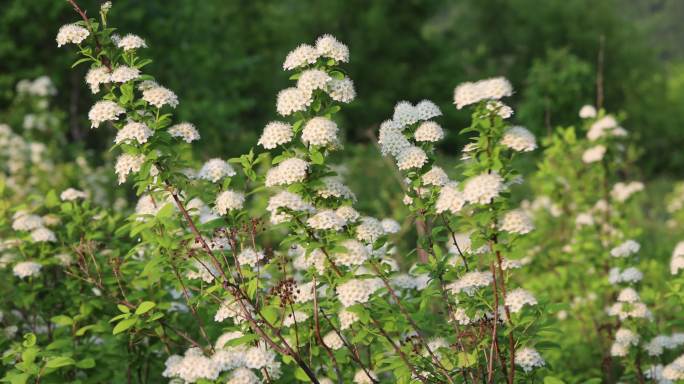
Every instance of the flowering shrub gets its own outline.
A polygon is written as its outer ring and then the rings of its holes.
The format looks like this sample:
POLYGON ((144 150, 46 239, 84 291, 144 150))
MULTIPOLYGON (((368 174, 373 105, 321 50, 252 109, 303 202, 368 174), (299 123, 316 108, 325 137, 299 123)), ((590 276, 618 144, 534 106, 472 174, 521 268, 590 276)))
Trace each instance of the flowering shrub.
MULTIPOLYGON (((60 113, 51 114, 47 102, 55 90, 45 78, 18 84, 20 98, 35 97, 28 108, 21 133, 0 125, 3 159, 0 216, 2 278, 13 283, 1 291, 14 299, 1 305, 4 382, 57 382, 292 383, 558 383, 565 379, 676 381, 684 378, 684 364, 675 352, 684 342, 672 317, 681 314, 681 279, 673 279, 661 306, 648 305, 661 298, 641 271, 637 195, 645 186, 638 181, 617 181, 628 170, 635 151, 625 144, 627 133, 612 116, 586 106, 580 113, 587 138, 579 138, 573 128, 562 129, 546 140, 542 164, 527 186, 517 159, 532 156, 539 143, 528 129, 510 123, 515 111, 503 101, 514 93, 511 83, 500 77, 462 84, 454 89, 455 108, 471 110, 472 123, 459 132, 469 140, 454 171, 445 166, 437 145, 451 132, 440 125, 441 108, 433 101, 400 102, 378 131, 379 152, 395 163, 409 216, 401 220, 416 228, 417 240, 406 253, 400 233, 406 226, 391 218, 377 218, 360 211, 355 193, 345 183, 343 164, 334 164, 345 145, 338 114, 357 97, 353 79, 344 67, 353 58, 348 47, 329 34, 297 47, 285 57, 282 67, 293 83, 274 98, 279 120, 265 122, 255 149, 235 159, 214 158, 202 163, 193 158, 192 146, 201 144, 201 130, 190 122, 177 121, 173 112, 183 99, 149 75, 143 37, 120 33, 107 23, 112 3, 104 3, 96 20, 70 0, 82 20, 63 26, 57 33, 57 46, 76 46, 79 55, 74 65, 88 65, 85 82, 96 99, 87 115, 91 129, 111 131, 115 161, 105 169, 91 169, 80 156, 76 161, 49 151, 63 140, 61 135, 31 136, 32 131, 59 133, 60 113), (582 346, 600 354, 599 364, 576 361, 593 368, 582 375, 558 354, 582 346), (131 209, 116 198, 130 185, 138 199, 131 209), (533 202, 517 202, 527 187, 539 194, 533 202), (566 336, 568 332, 588 337, 588 326, 594 329, 589 340, 566 336), (83 176, 114 173, 116 179, 83 176), (75 177, 74 162, 80 167, 82 177, 75 177)), ((676 246, 669 272, 677 276, 684 267, 684 249, 676 246)))

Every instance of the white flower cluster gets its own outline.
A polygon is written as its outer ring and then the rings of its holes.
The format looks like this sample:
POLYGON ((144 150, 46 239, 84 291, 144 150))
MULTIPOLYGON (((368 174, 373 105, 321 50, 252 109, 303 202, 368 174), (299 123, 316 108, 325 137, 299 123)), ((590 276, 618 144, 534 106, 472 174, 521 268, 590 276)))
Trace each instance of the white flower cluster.
POLYGON ((684 380, 684 355, 681 355, 671 363, 664 367, 662 371, 662 375, 663 379, 673 381, 684 380))
POLYGON ((663 354, 664 350, 668 349, 671 350, 677 348, 682 345, 684 345, 684 333, 675 333, 671 335, 659 335, 651 339, 649 342, 644 345, 644 349, 647 351, 650 356, 659 356, 663 354))
POLYGON ((541 355, 533 348, 527 347, 523 347, 516 352, 515 364, 522 368, 524 372, 529 372, 536 368, 543 367, 545 364, 545 362, 541 355))
POLYGON ((454 103, 458 110, 468 105, 474 104, 484 100, 497 100, 513 95, 513 89, 509 81, 502 77, 497 77, 473 82, 468 82, 458 85, 454 91, 454 103))
POLYGON ((504 146, 518 152, 527 152, 532 151, 537 148, 536 138, 530 131, 523 127, 519 126, 513 126, 505 131, 500 142, 504 146))
POLYGON ((90 68, 86 75, 85 79, 90 88, 92 93, 95 94, 99 92, 101 85, 111 83, 111 74, 108 68, 103 66, 101 67, 94 67, 90 68))
POLYGON ((259 262, 265 258, 265 254, 261 251, 257 251, 252 248, 245 248, 238 256, 237 261, 242 265, 248 265, 251 267, 255 267, 259 262))
POLYGON ((620 127, 614 117, 610 115, 607 115, 597 120, 591 125, 589 130, 587 133, 587 138, 591 141, 595 141, 607 135, 614 137, 622 137, 627 136, 627 132, 624 128, 620 127))
POLYGON ((14 264, 16 265, 13 268, 13 274, 18 277, 21 278, 34 277, 39 275, 42 265, 38 263, 31 261, 25 261, 14 264))
POLYGON ((63 191, 60 195, 60 199, 63 201, 72 201, 80 199, 85 199, 88 197, 87 193, 73 188, 67 188, 67 189, 63 191))
POLYGON ((600 144, 593 147, 587 149, 583 152, 582 157, 582 161, 587 164, 597 162, 602 160, 605 155, 607 148, 603 145, 600 144))
POLYGON ((321 180, 323 181, 323 186, 317 188, 316 193, 317 195, 327 199, 331 197, 341 199, 356 200, 356 197, 350 188, 342 183, 337 177, 327 177, 321 180))
POLYGON ((146 48, 147 46, 144 40, 140 37, 136 35, 132 34, 126 34, 125 36, 119 39, 115 42, 117 46, 125 51, 128 51, 141 48, 146 48))
POLYGON ((210 380, 216 380, 220 374, 220 370, 218 364, 208 357, 204 356, 202 352, 197 348, 189 348, 183 356, 173 355, 168 358, 165 363, 165 369, 161 375, 168 378, 177 377, 189 383, 193 383, 201 379, 210 380))
POLYGON ((385 235, 385 231, 380 221, 372 217, 363 217, 360 223, 356 228, 356 238, 361 241, 372 244, 379 238, 384 235, 385 235))
POLYGON ((141 154, 142 155, 134 155, 125 153, 120 155, 117 159, 115 166, 115 172, 118 177, 118 183, 121 184, 126 181, 128 174, 133 173, 137 173, 141 168, 145 160, 145 156, 141 154))
POLYGON ((277 224, 285 222, 291 219, 291 214, 282 211, 289 210, 299 212, 306 212, 313 213, 315 210, 313 206, 304 200, 297 194, 286 191, 282 191, 270 198, 266 210, 271 214, 271 221, 273 224, 277 224))
POLYGON ((56 40, 59 47, 70 43, 75 44, 79 44, 85 40, 90 34, 88 30, 76 24, 68 24, 61 26, 56 37, 56 40))
POLYGON ((89 120, 91 121, 91 128, 97 128, 102 122, 109 121, 113 121, 118 120, 118 116, 126 113, 125 109, 121 107, 116 103, 112 101, 106 100, 102 100, 95 103, 88 113, 89 120))
POLYGON ((639 336, 632 331, 626 328, 621 328, 616 331, 615 335, 615 339, 612 345, 610 350, 611 356, 623 357, 628 355, 630 346, 634 346, 638 345, 639 341, 639 336))
POLYGON ((215 206, 215 210, 218 214, 225 215, 234 210, 239 210, 243 207, 245 200, 245 194, 231 190, 225 190, 219 194, 216 198, 215 206))
POLYGON ((498 173, 492 172, 479 175, 471 178, 465 182, 463 193, 467 202, 478 204, 488 204, 504 190, 503 179, 498 173))
POLYGON ((30 214, 24 211, 19 211, 14 214, 13 218, 12 229, 19 231, 28 231, 36 229, 42 227, 44 224, 43 218, 37 215, 30 214))
POLYGON ((118 131, 114 141, 116 145, 117 144, 137 142, 139 144, 145 144, 148 140, 154 133, 147 125, 143 123, 135 122, 131 121, 125 125, 118 131))
POLYGON ((307 221, 308 226, 315 230, 324 230, 341 231, 346 224, 347 224, 345 220, 337 214, 334 210, 328 209, 321 211, 310 217, 307 221))
POLYGON ((344 307, 348 307, 360 303, 367 303, 370 297, 379 286, 375 280, 376 279, 351 279, 346 282, 341 284, 336 287, 337 298, 344 307))
POLYGON ((610 253, 613 257, 622 258, 627 257, 638 252, 640 249, 640 244, 633 240, 629 239, 612 249, 611 249, 610 253))
POLYGON ((321 146, 336 146, 339 142, 337 135, 338 127, 336 123, 328 118, 318 116, 320 117, 315 117, 309 120, 304 126, 301 137, 302 142, 308 145, 321 146))
POLYGON ((503 217, 500 224, 500 229, 503 231, 515 234, 526 234, 534 230, 534 225, 531 217, 521 209, 516 209, 506 213, 503 217))
POLYGON ((236 173, 232 167, 228 162, 223 160, 219 158, 214 158, 204 163, 198 173, 197 178, 207 180, 216 183, 226 177, 233 177, 236 173))
POLYGON ((446 287, 454 294, 458 294, 462 292, 470 296, 474 295, 478 289, 490 285, 493 281, 492 273, 488 272, 472 271, 464 274, 456 281, 450 284, 446 287))
POLYGON ((198 131, 194 125, 190 123, 186 122, 182 122, 174 125, 170 127, 168 131, 171 136, 180 138, 187 143, 191 143, 192 142, 200 139, 200 135, 198 131))
POLYGON ((435 205, 436 211, 438 213, 449 212, 456 214, 461 211, 461 210, 466 203, 466 199, 463 193, 458 188, 457 184, 448 184, 441 188, 440 193, 435 205))
POLYGON ((510 312, 515 313, 521 311, 524 305, 534 306, 538 303, 536 298, 529 292, 521 288, 517 288, 507 293, 505 300, 505 305, 509 307, 510 312))
POLYGON ((643 277, 643 273, 639 269, 635 267, 629 267, 621 271, 620 268, 614 267, 609 272, 609 281, 611 284, 628 283, 635 283, 641 281, 643 277))
POLYGON ((610 193, 612 198, 620 202, 624 202, 633 194, 644 190, 644 184, 641 182, 630 182, 626 183, 622 182, 617 182, 613 187, 610 193))
POLYGON ((335 263, 341 265, 349 267, 362 265, 369 257, 369 252, 365 245, 355 240, 352 239, 344 241, 341 245, 345 248, 345 251, 335 253, 334 257, 335 263))
POLYGON ((172 91, 167 88, 157 85, 143 90, 143 99, 153 106, 157 108, 161 108, 165 105, 175 108, 179 103, 177 95, 172 91))
POLYGON ((275 167, 270 169, 267 173, 265 183, 267 187, 282 185, 288 185, 302 181, 306 178, 309 165, 306 161, 298 158, 290 158, 281 162, 275 167))
POLYGON ((116 67, 112 72, 110 76, 110 81, 117 83, 125 83, 132 80, 138 79, 140 76, 140 70, 136 68, 125 66, 116 67))
POLYGON ((353 82, 349 77, 345 77, 342 79, 332 79, 328 82, 326 91, 333 100, 338 101, 344 103, 349 103, 356 98, 356 93, 353 82))
POLYGON ((684 270, 684 241, 677 244, 673 252, 672 257, 670 263, 670 270, 672 275, 678 274, 680 270, 684 270))
POLYGON ((579 112, 579 117, 583 119, 594 118, 596 117, 597 113, 596 109, 594 106, 590 105, 585 105, 583 106, 582 106, 579 112))
POLYGON ((280 121, 273 121, 266 125, 258 142, 258 144, 267 149, 273 149, 280 145, 289 143, 292 139, 294 134, 291 125, 280 121))

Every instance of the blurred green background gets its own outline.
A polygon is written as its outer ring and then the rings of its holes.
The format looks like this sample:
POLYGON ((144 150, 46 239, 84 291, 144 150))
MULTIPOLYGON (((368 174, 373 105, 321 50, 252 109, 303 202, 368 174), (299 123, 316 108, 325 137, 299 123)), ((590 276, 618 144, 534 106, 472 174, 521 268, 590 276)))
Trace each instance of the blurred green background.
MULTIPOLYGON (((640 163, 648 177, 678 175, 684 167, 684 23, 684 0, 376 0, 280 1, 174 0, 115 0, 109 23, 120 27, 120 33, 132 32, 144 37, 150 47, 147 54, 155 60, 148 70, 180 96, 179 117, 195 123, 203 134, 201 157, 238 155, 252 147, 265 124, 275 117, 275 94, 289 83, 280 66, 287 52, 302 42, 312 43, 319 34, 330 33, 349 45, 351 52, 350 76, 354 79, 359 96, 343 115, 348 143, 369 142, 369 132, 390 115, 396 101, 429 98, 441 106, 446 115, 440 122, 452 133, 442 147, 446 154, 456 154, 461 145, 455 132, 467 124, 468 115, 451 106, 453 87, 462 82, 500 74, 509 78, 518 92, 510 101, 517 111, 516 121, 543 135, 555 126, 575 123, 579 106, 595 102, 598 55, 602 50, 605 105, 609 110, 626 112, 625 127, 635 134, 645 151, 640 163)), ((68 70, 75 56, 71 49, 58 49, 54 39, 59 26, 78 19, 64 0, 1 0, 0 5, 0 111, 9 105, 17 80, 48 74, 61 92, 56 102, 68 113, 71 139, 85 140, 89 148, 106 148, 111 138, 88 129, 86 114, 94 99, 82 80, 86 69, 68 70)), ((99 5, 94 1, 80 1, 94 16, 99 5)))

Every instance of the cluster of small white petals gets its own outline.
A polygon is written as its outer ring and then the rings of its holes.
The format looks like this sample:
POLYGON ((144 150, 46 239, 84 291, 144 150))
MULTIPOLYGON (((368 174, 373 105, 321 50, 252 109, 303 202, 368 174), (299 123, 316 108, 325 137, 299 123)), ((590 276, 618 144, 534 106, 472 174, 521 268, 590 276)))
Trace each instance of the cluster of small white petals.
POLYGON ((527 152, 532 151, 537 148, 537 145, 535 137, 530 131, 523 127, 519 126, 515 126, 506 130, 501 140, 502 145, 513 150, 521 152, 527 152))
POLYGON ((425 152, 420 148, 415 146, 411 146, 400 151, 397 157, 397 165, 400 170, 408 170, 414 168, 420 168, 428 161, 427 156, 425 152))
POLYGON ((237 324, 243 323, 246 319, 246 315, 243 310, 241 305, 235 300, 230 299, 224 301, 220 306, 214 317, 214 321, 221 322, 229 317, 231 319, 237 324))
POLYGON ((132 34, 126 34, 125 36, 119 39, 116 43, 117 46, 125 51, 142 48, 146 48, 147 46, 144 40, 140 37, 136 35, 132 34))
POLYGON ((425 121, 442 115, 440 108, 436 104, 429 100, 423 100, 416 104, 415 109, 418 115, 418 120, 425 121))
POLYGON ((98 93, 100 89, 100 85, 106 84, 111 82, 111 74, 107 67, 101 66, 103 67, 94 67, 90 69, 87 73, 85 78, 86 82, 90 88, 92 93, 94 94, 98 93))
POLYGON ((630 330, 626 328, 621 328, 616 331, 614 342, 611 347, 611 356, 619 357, 623 357, 627 355, 629 351, 629 347, 632 346, 637 345, 639 341, 639 336, 630 330))
POLYGON ((257 251, 251 248, 245 248, 238 256, 238 262, 242 265, 248 265, 254 268, 259 262, 265 258, 265 254, 261 251, 257 251))
POLYGON ((454 89, 454 103, 459 110, 465 106, 477 103, 483 100, 498 100, 504 97, 512 96, 513 92, 512 86, 508 80, 502 77, 498 77, 474 82, 468 82, 461 84, 454 89))
POLYGON ((302 72, 297 80, 297 88, 305 92, 310 95, 316 90, 325 90, 328 83, 332 78, 325 71, 318 69, 309 69, 302 72))
POLYGON ((300 311, 293 311, 295 312, 290 312, 286 314, 284 319, 283 320, 282 325, 285 327, 289 327, 295 325, 295 324, 300 325, 309 318, 308 314, 300 311))
POLYGON ((597 145, 584 151, 582 155, 582 161, 588 164, 602 160, 606 152, 606 147, 603 145, 597 145))
POLYGON ((381 224, 385 233, 390 234, 398 233, 400 231, 401 227, 399 223, 396 220, 388 218, 384 218, 386 219, 381 220, 381 224))
POLYGON ((292 125, 278 121, 273 121, 266 125, 258 142, 258 144, 267 149, 273 149, 280 145, 288 143, 292 140, 293 134, 292 125))
POLYGON ((327 93, 333 100, 345 103, 349 103, 356 98, 356 93, 353 81, 347 77, 340 80, 336 79, 331 79, 327 84, 327 93))
POLYGON ((617 182, 613 187, 611 191, 611 197, 616 200, 622 202, 626 201, 633 193, 639 192, 644 190, 644 184, 640 182, 630 182, 626 183, 622 182, 617 182))
POLYGON ((449 178, 445 171, 441 167, 432 165, 434 166, 422 176, 422 182, 424 185, 440 187, 445 186, 449 182, 449 178))
POLYGON ((323 337, 323 343, 330 348, 330 349, 335 350, 342 348, 344 346, 344 342, 342 338, 338 335, 338 333, 331 331, 323 337))
POLYGON ((296 289, 293 295, 295 303, 303 303, 314 300, 314 295, 316 291, 313 281, 302 284, 298 284, 296 289))
POLYGON ((406 138, 394 122, 389 120, 382 123, 380 127, 378 142, 381 147, 381 152, 384 156, 391 155, 396 157, 404 150, 412 146, 411 144, 406 138))
POLYGON ((643 277, 643 273, 635 267, 629 267, 622 271, 618 268, 612 268, 609 272, 609 281, 611 284, 626 283, 635 283, 641 281, 643 277))
POLYGON ((180 138, 187 143, 191 143, 192 142, 200 139, 200 135, 198 131, 195 126, 191 123, 187 122, 183 122, 174 125, 170 127, 168 131, 171 136, 180 138))
POLYGON ((307 220, 307 225, 313 229, 318 230, 326 230, 341 231, 347 222, 334 211, 329 209, 318 212, 307 220))
POLYGON ((215 202, 215 211, 219 214, 225 215, 229 212, 235 210, 239 210, 243 207, 245 199, 245 195, 240 192, 236 192, 232 190, 225 190, 218 195, 215 202))
POLYGON ((402 128, 415 123, 419 121, 420 117, 417 108, 413 106, 410 102, 406 101, 399 101, 395 106, 392 120, 401 128, 402 128))
POLYGON ((597 113, 596 109, 594 106, 590 105, 585 105, 583 106, 582 106, 579 112, 579 117, 583 119, 594 118, 596 117, 597 113))
POLYGON ((526 234, 530 232, 534 229, 534 225, 532 220, 530 216, 521 209, 516 209, 506 213, 503 217, 500 225, 500 229, 507 232, 517 234, 526 234))
MULTIPOLYGON (((193 260, 193 269, 188 271, 186 275, 189 279, 200 279, 207 283, 211 283, 214 279, 218 272, 214 266, 210 262, 206 260, 202 261, 198 260, 193 260)), ((215 320, 218 321, 223 321, 221 320, 215 320)))
POLYGON ((310 145, 325 146, 336 145, 338 142, 337 134, 338 130, 337 124, 333 121, 327 118, 318 116, 313 118, 306 123, 302 132, 301 138, 303 143, 310 145))
POLYGON ((20 262, 16 264, 13 268, 13 274, 18 277, 21 278, 31 277, 38 276, 42 267, 41 264, 35 262, 29 261, 23 261, 25 262, 20 262))
POLYGON ((363 217, 361 224, 357 226, 356 231, 356 238, 361 241, 369 243, 373 243, 379 238, 385 234, 384 229, 380 221, 374 218, 370 217, 363 217))
POLYGON ((349 328, 349 327, 360 319, 358 315, 355 313, 344 309, 339 313, 340 325, 341 330, 345 330, 349 328))
POLYGON ((578 214, 575 219, 575 223, 577 227, 586 226, 593 226, 595 223, 594 219, 591 213, 587 212, 583 212, 578 214))
POLYGON ((670 262, 670 270, 672 275, 678 274, 680 270, 684 270, 684 241, 677 243, 670 262))
POLYGON ((507 119, 511 117, 514 113, 513 109, 509 106, 497 100, 489 100, 486 105, 487 110, 497 112, 495 113, 503 119, 507 119))
POLYGON ((146 124, 137 122, 130 122, 125 125, 118 131, 114 141, 116 144, 136 142, 139 144, 145 144, 148 140, 154 133, 146 124))
POLYGON ((291 70, 297 68, 307 66, 316 63, 316 62, 320 55, 316 49, 312 46, 306 44, 302 44, 290 52, 289 52, 283 64, 283 70, 291 70))
POLYGON ((67 24, 62 26, 61 26, 56 37, 57 44, 59 48, 63 45, 71 43, 75 44, 79 44, 85 40, 90 34, 87 29, 75 24, 67 24))
POLYGON ((177 355, 173 355, 168 358, 165 363, 165 369, 161 375, 168 378, 176 377, 188 383, 193 383, 201 379, 210 380, 215 380, 219 377, 220 370, 217 364, 210 358, 204 356, 201 352, 194 349, 189 349, 183 357, 177 355))
POLYGON ((89 196, 85 192, 72 188, 67 188, 67 189, 63 191, 60 195, 60 199, 63 201, 73 201, 79 199, 85 199, 89 196))
POLYGON ((520 348, 516 353, 515 363, 520 367, 526 372, 529 372, 536 368, 543 367, 545 364, 545 362, 540 354, 534 349, 529 347, 520 348))
POLYGON ((257 375, 251 370, 247 368, 243 367, 239 367, 231 372, 231 374, 226 384, 258 384, 262 382, 257 375))
POLYGON ((622 302, 631 303, 639 302, 640 298, 638 294, 633 288, 630 287, 622 289, 618 295, 617 300, 618 302, 622 302))
POLYGON ((290 214, 283 212, 279 212, 279 208, 285 208, 293 211, 306 212, 314 212, 314 207, 310 204, 306 202, 297 194, 286 191, 282 191, 270 198, 266 209, 271 215, 271 222, 274 224, 278 224, 286 221, 292 218, 290 214))
POLYGON ((419 125, 414 134, 414 137, 417 142, 437 142, 443 139, 445 135, 444 131, 440 125, 435 122, 431 121, 425 121, 419 125))
POLYGON ((295 158, 290 158, 281 162, 275 167, 270 169, 267 174, 265 183, 267 187, 282 185, 287 185, 303 181, 306 177, 308 168, 309 167, 307 162, 301 159, 295 158))
POLYGON ((118 183, 121 184, 126 181, 127 174, 139 172, 145 160, 145 156, 141 154, 142 155, 134 155, 125 153, 120 155, 117 159, 115 166, 115 172, 118 177, 118 183))
POLYGON ((46 228, 42 227, 34 229, 31 233, 31 237, 34 242, 56 242, 57 240, 55 234, 50 230, 46 228))
POLYGON ((343 218, 346 222, 351 223, 355 222, 360 218, 360 214, 353 207, 349 206, 342 206, 335 210, 338 215, 339 216, 343 218))
POLYGON ((618 257, 620 258, 629 256, 636 253, 640 250, 640 245, 637 241, 631 240, 627 240, 611 250, 610 252, 613 257, 618 257))
POLYGON ((366 280, 352 279, 337 286, 336 290, 338 299, 345 308, 358 303, 364 303, 368 301, 372 292, 366 280))
POLYGON ((349 187, 343 184, 338 178, 333 177, 329 177, 322 180, 324 184, 322 187, 317 188, 316 193, 320 196, 324 198, 328 198, 332 197, 342 199, 356 200, 356 197, 349 187))
POLYGON ((98 127, 102 122, 109 121, 113 121, 118 120, 118 116, 125 113, 125 109, 121 107, 113 101, 106 100, 102 100, 95 103, 88 113, 89 120, 91 121, 91 127, 94 128, 98 127))
POLYGON ((377 376, 373 371, 369 370, 367 374, 362 368, 355 373, 353 380, 354 384, 372 384, 376 382, 377 382, 377 376), (369 376, 370 373, 370 378, 369 376))
POLYGON ((223 160, 219 158, 214 158, 204 163, 199 172, 197 176, 198 178, 210 181, 215 183, 224 178, 225 177, 233 177, 236 173, 232 167, 228 162, 223 160))
POLYGON ((110 76, 112 82, 120 83, 124 83, 129 81, 134 80, 140 77, 140 70, 136 68, 125 66, 120 66, 113 70, 110 76))
POLYGON ((488 286, 492 283, 492 275, 488 272, 472 271, 466 273, 458 280, 448 285, 447 287, 452 293, 456 294, 463 292, 470 296, 471 296, 480 288, 488 286))
POLYGON ((369 258, 369 253, 365 245, 353 239, 348 239, 340 244, 347 250, 334 254, 335 263, 341 265, 349 267, 361 265, 369 258))
POLYGON ((143 90, 143 99, 155 107, 160 108, 167 105, 174 108, 178 105, 179 101, 177 95, 172 91, 167 88, 161 86, 158 86, 143 90))
POLYGON ((316 42, 316 50, 320 56, 325 57, 331 58, 339 62, 343 62, 345 63, 349 61, 349 51, 348 47, 344 44, 340 42, 334 37, 331 35, 327 34, 318 38, 316 42))
POLYGON ((481 204, 488 204, 495 198, 496 198, 503 189, 503 179, 496 173, 485 173, 467 180, 464 186, 463 194, 467 202, 481 204))
POLYGON ((27 231, 35 229, 43 226, 43 219, 39 216, 31 214, 21 211, 19 211, 14 215, 14 219, 12 225, 12 229, 19 231, 27 231))
POLYGON ((644 345, 644 349, 647 351, 650 356, 659 356, 663 353, 665 349, 674 349, 684 344, 684 333, 675 333, 671 335, 659 335, 650 340, 649 342, 644 345))
POLYGON ((305 111, 312 101, 311 94, 307 93, 307 92, 295 87, 291 87, 280 91, 277 96, 276 108, 278 113, 283 116, 288 116, 296 112, 305 111))
POLYGON ((652 314, 645 304, 640 302, 629 303, 617 302, 607 309, 608 315, 613 316, 617 316, 622 321, 631 318, 640 318, 647 319, 651 320, 653 316, 652 314))
POLYGON ((521 288, 517 288, 507 293, 505 300, 505 305, 509 307, 510 312, 515 313, 519 312, 523 307, 524 305, 528 305, 533 306, 538 304, 537 299, 529 292, 521 288))
POLYGON ((665 366, 662 371, 662 375, 663 379, 673 381, 684 380, 684 355, 681 355, 671 363, 665 366))
POLYGON ((595 141, 607 134, 611 133, 615 134, 614 131, 618 130, 618 135, 621 135, 621 132, 619 132, 618 128, 618 124, 614 117, 610 115, 607 115, 599 119, 594 122, 587 133, 587 138, 591 141, 595 141))
POLYGON ((435 207, 437 213, 450 212, 454 214, 459 213, 466 203, 466 199, 463 193, 458 189, 457 185, 452 184, 448 184, 441 188, 440 193, 436 202, 435 207))

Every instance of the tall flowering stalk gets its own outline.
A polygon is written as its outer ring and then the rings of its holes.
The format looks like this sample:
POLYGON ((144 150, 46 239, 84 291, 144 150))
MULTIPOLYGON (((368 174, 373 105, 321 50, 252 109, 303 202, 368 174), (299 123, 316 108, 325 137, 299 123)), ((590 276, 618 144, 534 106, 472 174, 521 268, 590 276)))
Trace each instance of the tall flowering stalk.
POLYGON ((521 266, 520 261, 504 257, 516 250, 518 239, 534 229, 531 219, 519 209, 511 209, 507 194, 509 187, 521 180, 511 163, 515 153, 535 150, 535 137, 523 127, 507 125, 506 120, 513 115, 512 109, 498 100, 513 93, 509 82, 501 77, 461 85, 455 89, 455 103, 458 108, 474 104, 473 123, 460 133, 477 133, 466 147, 460 169, 465 179, 460 182, 451 180, 443 169, 437 165, 436 144, 444 138, 446 132, 432 119, 441 115, 439 108, 427 99, 415 105, 404 101, 397 104, 392 118, 381 125, 379 139, 383 154, 392 156, 406 178, 407 192, 405 203, 415 215, 427 225, 426 235, 419 240, 418 249, 427 250, 430 258, 416 269, 428 273, 436 292, 442 292, 446 312, 454 325, 451 329, 458 356, 468 356, 464 376, 476 380, 515 382, 517 367, 525 374, 544 364, 531 339, 533 327, 538 322, 526 307, 534 307, 538 302, 532 294, 521 288, 511 289, 512 277, 510 270, 521 266), (448 252, 441 248, 448 244, 448 252), (481 362, 478 356, 485 356, 481 362))

